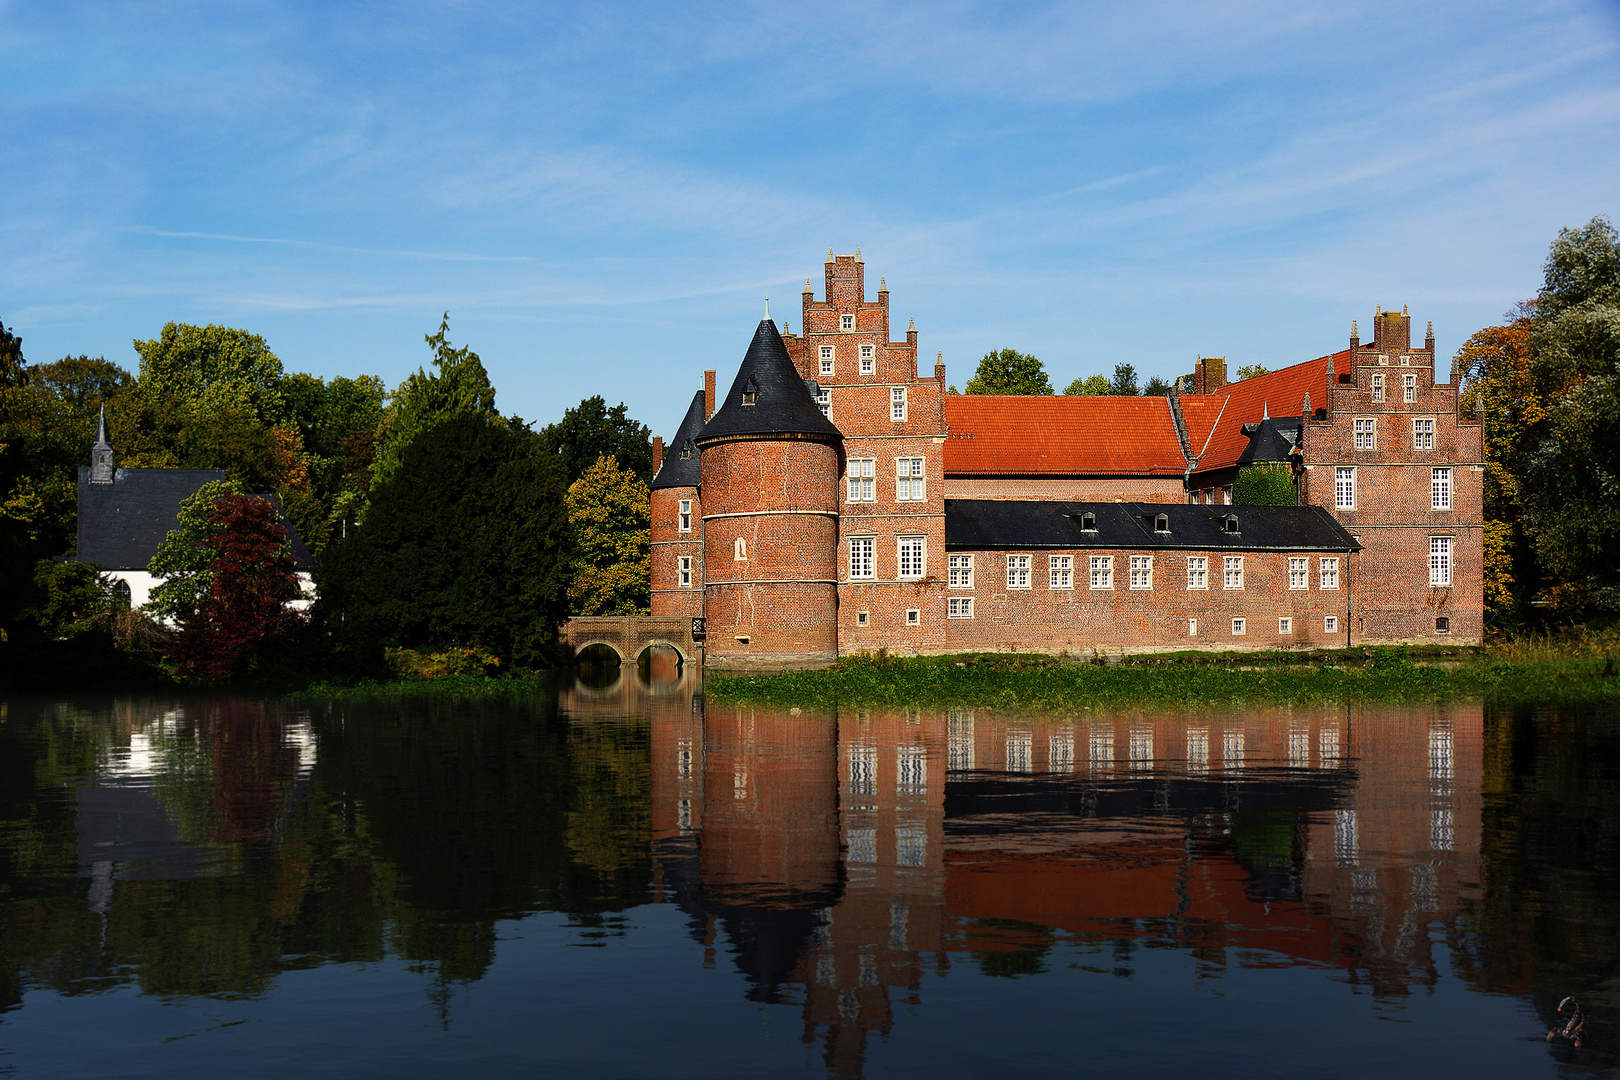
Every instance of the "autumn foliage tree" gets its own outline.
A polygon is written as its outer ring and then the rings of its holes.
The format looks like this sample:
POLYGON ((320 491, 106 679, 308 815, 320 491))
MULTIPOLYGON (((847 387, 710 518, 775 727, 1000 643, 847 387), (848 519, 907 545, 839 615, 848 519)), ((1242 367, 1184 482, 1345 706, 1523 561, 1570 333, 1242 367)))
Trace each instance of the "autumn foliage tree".
POLYGON ((569 594, 571 612, 576 615, 642 615, 650 611, 649 573, 650 563, 650 503, 648 486, 635 473, 620 467, 614 458, 604 454, 568 489, 567 504, 576 544, 569 594))

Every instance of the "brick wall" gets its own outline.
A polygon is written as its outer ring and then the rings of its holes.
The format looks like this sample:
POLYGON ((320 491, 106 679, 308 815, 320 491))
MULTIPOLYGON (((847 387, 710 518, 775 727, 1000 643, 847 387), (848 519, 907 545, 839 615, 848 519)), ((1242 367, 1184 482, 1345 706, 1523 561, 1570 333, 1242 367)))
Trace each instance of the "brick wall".
POLYGON ((702 616, 702 507, 696 488, 657 488, 651 492, 651 614, 655 616, 702 616), (684 533, 680 530, 679 509, 683 499, 691 502, 690 529, 684 533), (691 583, 686 588, 680 585, 679 564, 682 557, 691 559, 691 583))

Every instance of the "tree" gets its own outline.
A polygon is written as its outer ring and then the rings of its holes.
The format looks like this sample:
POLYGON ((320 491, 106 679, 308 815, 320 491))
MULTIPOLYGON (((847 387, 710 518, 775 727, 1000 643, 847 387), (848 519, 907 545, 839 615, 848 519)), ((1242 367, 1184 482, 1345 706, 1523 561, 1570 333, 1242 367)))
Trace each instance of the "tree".
POLYGON ((279 510, 267 499, 226 493, 209 504, 208 525, 213 533, 202 545, 209 558, 207 591, 195 608, 181 613, 169 653, 181 677, 220 682, 241 673, 252 653, 274 639, 288 635, 303 619, 286 605, 301 594, 285 528, 279 522, 279 510))
POLYGON ((1099 374, 1086 377, 1077 377, 1066 388, 1064 392, 1065 396, 1078 396, 1082 395, 1099 396, 1107 396, 1110 392, 1110 385, 1107 378, 1099 374))
POLYGON ((405 379, 396 392, 380 430, 373 470, 373 482, 388 480, 399 467, 403 454, 422 434, 452 418, 466 416, 495 420, 495 392, 479 357, 470 347, 454 348, 448 338, 448 312, 444 313, 438 332, 424 337, 433 354, 431 373, 422 368, 405 379))
POLYGON ((561 458, 567 483, 577 482, 604 454, 615 459, 619 467, 632 473, 644 483, 650 483, 652 476, 650 428, 627 416, 627 406, 622 403, 610 409, 600 395, 583 399, 577 407, 566 411, 560 421, 546 426, 539 434, 543 445, 561 458))
POLYGON ((1270 370, 1265 365, 1256 363, 1257 364, 1245 365, 1238 367, 1237 372, 1237 377, 1238 381, 1246 380, 1252 378, 1263 375, 1268 374, 1270 370))
POLYGON ((1144 396, 1166 396, 1172 391, 1172 384, 1157 376, 1153 376, 1149 380, 1143 391, 1144 396))
POLYGON ((30 379, 62 401, 78 415, 93 416, 101 406, 133 385, 134 380, 130 373, 116 364, 99 357, 93 359, 81 354, 30 369, 30 379))
POLYGON ((1251 505, 1292 506, 1298 504, 1297 491, 1292 466, 1286 462, 1258 462, 1241 467, 1234 481, 1233 490, 1233 500, 1234 504, 1251 505))
POLYGON ((334 530, 339 533, 358 517, 370 484, 379 431, 383 423, 387 391, 379 377, 364 375, 354 379, 335 377, 329 381, 297 372, 283 382, 290 413, 302 443, 309 476, 308 501, 290 500, 287 510, 310 550, 319 558, 334 530))
POLYGON ((147 393, 170 395, 201 411, 224 409, 233 413, 253 416, 270 426, 285 419, 285 401, 281 391, 282 365, 261 336, 245 331, 211 324, 203 327, 168 322, 157 339, 133 342, 140 359, 140 382, 147 393))
POLYGON ((964 393, 972 395, 1025 395, 1048 396, 1053 394, 1044 365, 1034 356, 1008 348, 988 353, 982 359, 975 375, 966 385, 964 393))
POLYGON ((216 505, 222 498, 242 494, 231 480, 207 482, 180 503, 177 526, 166 534, 148 565, 148 572, 162 581, 152 589, 145 610, 159 618, 178 621, 195 615, 210 592, 215 551, 212 543, 224 529, 217 517, 216 505))
POLYGON ((569 595, 573 615, 624 615, 647 614, 650 610, 650 505, 648 485, 605 453, 568 489, 568 513, 576 544, 569 595))
POLYGON ((555 656, 558 627, 567 614, 567 584, 573 544, 559 462, 530 435, 481 415, 462 413, 420 434, 401 450, 393 474, 374 482, 365 519, 331 544, 319 574, 321 623, 366 648, 477 646, 495 653, 506 663, 533 665, 555 656))
POLYGON ((1121 396, 1136 396, 1140 393, 1137 382, 1137 377, 1134 365, 1127 363, 1122 363, 1115 366, 1114 375, 1109 385, 1109 392, 1114 395, 1121 396))

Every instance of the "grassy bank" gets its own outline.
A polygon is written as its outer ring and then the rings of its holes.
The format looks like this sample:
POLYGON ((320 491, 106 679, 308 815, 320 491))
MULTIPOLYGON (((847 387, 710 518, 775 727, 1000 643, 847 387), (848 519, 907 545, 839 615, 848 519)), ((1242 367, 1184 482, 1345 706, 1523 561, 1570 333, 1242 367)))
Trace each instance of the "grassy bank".
POLYGON ((866 655, 844 658, 827 670, 758 676, 707 675, 704 694, 711 700, 780 705, 884 705, 965 706, 1041 711, 1143 704, 1222 704, 1351 701, 1415 701, 1482 697, 1498 701, 1620 702, 1620 665, 1613 656, 1568 649, 1523 648, 1513 652, 1496 649, 1417 652, 1401 649, 1355 650, 1313 653, 1180 654, 1134 658, 1106 665, 1030 655, 974 655, 916 658, 866 655))
POLYGON ((288 700, 357 701, 452 700, 480 699, 497 700, 525 700, 550 694, 555 676, 544 671, 526 674, 495 677, 475 674, 455 674, 432 678, 401 678, 386 680, 364 680, 356 682, 315 682, 287 694, 288 700))

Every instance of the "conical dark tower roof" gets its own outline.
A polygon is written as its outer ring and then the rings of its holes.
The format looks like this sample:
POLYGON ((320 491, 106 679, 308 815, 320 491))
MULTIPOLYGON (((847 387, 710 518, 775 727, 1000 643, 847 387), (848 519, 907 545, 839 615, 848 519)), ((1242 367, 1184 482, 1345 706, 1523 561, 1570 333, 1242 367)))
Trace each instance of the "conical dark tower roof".
POLYGON ((790 358, 774 323, 769 318, 761 321, 731 387, 695 440, 699 446, 733 437, 779 436, 831 440, 842 439, 841 433, 821 411, 790 358), (743 404, 745 393, 752 395, 753 404, 743 404))
POLYGON ((670 442, 658 472, 652 480, 651 489, 679 487, 699 487, 701 479, 699 453, 694 440, 704 425, 705 391, 698 390, 675 435, 670 442), (683 449, 688 453, 685 458, 681 457, 683 449))

